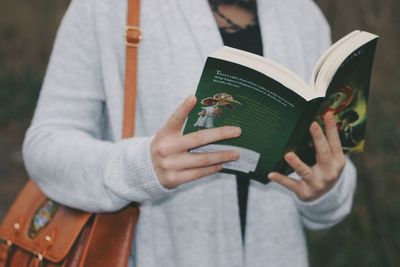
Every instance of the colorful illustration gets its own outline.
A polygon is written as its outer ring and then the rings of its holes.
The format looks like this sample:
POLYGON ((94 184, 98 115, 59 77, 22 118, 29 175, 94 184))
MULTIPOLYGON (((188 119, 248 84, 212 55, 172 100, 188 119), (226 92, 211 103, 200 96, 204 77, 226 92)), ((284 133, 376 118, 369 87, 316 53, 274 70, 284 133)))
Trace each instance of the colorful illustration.
MULTIPOLYGON (((364 141, 363 141, 366 117, 366 98, 361 90, 355 85, 346 84, 340 87, 323 102, 316 117, 316 119, 324 130, 325 126, 322 118, 329 112, 332 112, 335 117, 340 138, 344 152, 357 152, 362 151, 364 141)), ((312 142, 310 139, 309 147, 314 147, 312 142)))
POLYGON ((232 96, 226 93, 220 93, 213 96, 214 97, 209 97, 202 99, 201 104, 205 106, 200 108, 202 108, 201 112, 198 113, 199 117, 194 125, 196 127, 211 128, 215 127, 214 124, 214 119, 218 116, 222 115, 223 113, 222 107, 224 107, 231 111, 235 110, 236 106, 234 105, 243 105, 238 101, 234 100, 232 96))
POLYGON ((324 127, 322 118, 329 111, 333 112, 336 119, 340 138, 344 152, 359 152, 363 149, 366 121, 366 107, 367 101, 365 91, 355 84, 346 84, 339 89, 336 93, 332 94, 322 106, 321 111, 317 117, 317 121, 324 127))
POLYGON ((341 88, 335 93, 329 96, 327 100, 322 104, 321 111, 317 119, 322 122, 322 118, 326 113, 331 112, 335 115, 339 114, 348 109, 352 107, 357 100, 357 96, 356 92, 352 89, 350 85, 346 85, 341 88))
MULTIPOLYGON (((356 132, 358 131, 357 127, 365 128, 364 123, 366 119, 366 111, 365 113, 366 100, 362 90, 360 90, 355 86, 348 84, 343 85, 335 93, 331 94, 328 98, 322 105, 316 119, 318 121, 322 128, 324 128, 323 116, 328 112, 332 112, 336 119, 340 138, 343 148, 345 152, 356 152, 362 150, 363 141, 362 136, 356 132)), ((309 146, 313 146, 311 142, 309 146)))

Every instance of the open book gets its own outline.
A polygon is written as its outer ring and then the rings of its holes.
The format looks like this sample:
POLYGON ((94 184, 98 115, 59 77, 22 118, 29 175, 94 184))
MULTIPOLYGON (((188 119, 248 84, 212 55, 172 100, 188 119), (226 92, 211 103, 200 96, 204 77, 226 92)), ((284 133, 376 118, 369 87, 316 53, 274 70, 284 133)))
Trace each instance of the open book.
POLYGON ((308 84, 287 68, 275 62, 254 54, 228 47, 223 47, 210 55, 205 64, 196 93, 198 102, 186 121, 183 133, 185 134, 203 129, 229 125, 241 127, 242 135, 238 138, 223 141, 192 149, 191 153, 196 153, 235 149, 240 151, 240 159, 225 164, 223 172, 234 173, 246 173, 251 178, 264 183, 268 182, 267 174, 272 171, 278 171, 287 174, 292 171, 282 158, 287 151, 295 151, 303 161, 311 165, 315 163, 315 152, 309 132, 309 126, 315 119, 324 127, 322 117, 325 113, 332 111, 336 119, 342 145, 345 152, 357 152, 363 149, 366 125, 367 103, 372 67, 378 36, 364 31, 354 31, 331 46, 321 57, 315 66, 308 84))

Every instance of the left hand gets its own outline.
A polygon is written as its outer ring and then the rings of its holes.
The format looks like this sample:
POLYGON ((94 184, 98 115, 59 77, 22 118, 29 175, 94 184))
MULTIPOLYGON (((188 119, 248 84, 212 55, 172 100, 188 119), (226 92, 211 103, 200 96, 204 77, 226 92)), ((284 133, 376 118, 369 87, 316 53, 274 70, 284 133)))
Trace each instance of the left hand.
POLYGON ((294 170, 302 179, 300 180, 295 180, 279 173, 273 172, 268 175, 269 179, 278 183, 296 193, 299 198, 304 201, 311 201, 317 199, 327 192, 334 186, 342 172, 345 164, 345 160, 335 120, 331 111, 324 116, 326 137, 318 123, 314 121, 310 126, 310 130, 316 151, 316 159, 317 163, 311 167, 302 162, 296 154, 292 152, 287 153, 284 158, 294 170))

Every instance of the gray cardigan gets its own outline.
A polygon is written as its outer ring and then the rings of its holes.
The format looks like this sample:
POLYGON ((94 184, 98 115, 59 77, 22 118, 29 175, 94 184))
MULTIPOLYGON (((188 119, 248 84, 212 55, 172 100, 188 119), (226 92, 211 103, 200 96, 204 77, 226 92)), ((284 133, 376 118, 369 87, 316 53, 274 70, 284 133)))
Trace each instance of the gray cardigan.
MULTIPOLYGON (((121 132, 125 53, 123 34, 126 18, 126 0, 73 0, 59 30, 35 114, 23 145, 24 160, 29 173, 49 197, 66 205, 90 211, 116 211, 134 200, 142 204, 131 266, 147 267, 228 266, 265 266, 298 267, 309 266, 303 228, 318 229, 327 228, 341 221, 350 212, 355 184, 355 169, 349 159, 337 184, 324 196, 312 202, 302 202, 294 194, 274 183, 266 185, 250 182, 245 247, 241 245, 240 227, 235 179, 231 175, 219 174, 207 177, 171 190, 162 187, 154 173, 149 153, 149 144, 155 132, 184 98, 193 93, 207 55, 222 46, 222 41, 206 0, 142 0, 141 20, 144 37, 139 53, 137 124, 136 137, 120 141, 121 132)), ((258 0, 258 9, 265 55, 289 67, 307 80, 318 57, 330 45, 329 28, 321 13, 311 0, 258 0)))

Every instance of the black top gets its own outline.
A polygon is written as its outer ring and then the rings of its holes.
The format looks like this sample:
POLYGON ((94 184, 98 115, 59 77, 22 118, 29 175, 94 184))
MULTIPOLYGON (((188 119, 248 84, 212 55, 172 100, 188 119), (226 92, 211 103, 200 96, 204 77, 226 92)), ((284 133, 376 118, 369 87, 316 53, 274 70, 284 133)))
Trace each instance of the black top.
POLYGON ((254 53, 263 56, 263 51, 262 42, 260 28, 257 20, 257 24, 249 26, 247 28, 236 31, 238 32, 231 33, 227 32, 220 28, 220 32, 224 43, 224 45, 254 53))
MULTIPOLYGON (((231 47, 254 53, 263 56, 263 50, 261 34, 258 19, 255 1, 248 6, 243 2, 243 7, 255 14, 255 18, 251 25, 249 25, 245 28, 241 27, 235 23, 233 17, 232 19, 218 10, 218 5, 214 1, 210 0, 211 7, 214 13, 214 16, 218 17, 226 22, 227 26, 219 28, 224 44, 231 47)), ((237 176, 237 187, 239 211, 242 239, 243 242, 245 237, 246 216, 247 210, 248 191, 250 180, 244 173, 237 176)), ((239 1, 236 2, 240 5, 239 1)))

